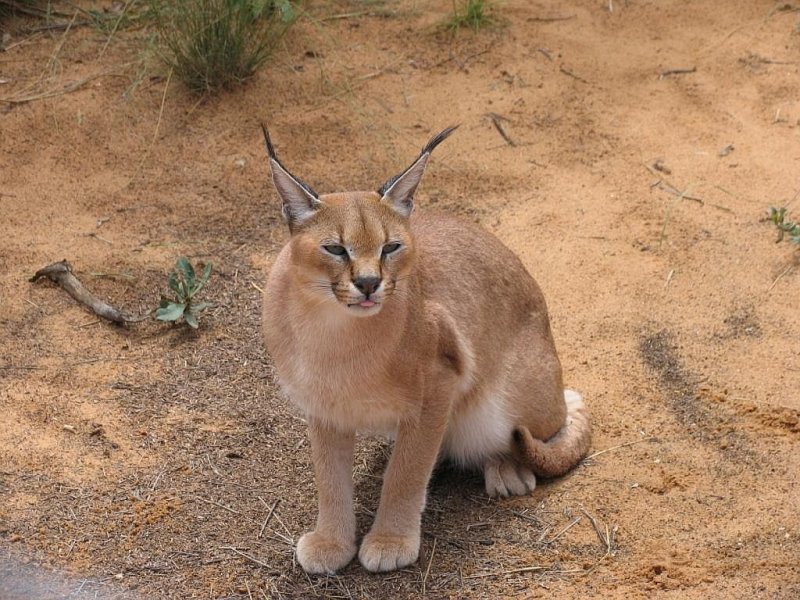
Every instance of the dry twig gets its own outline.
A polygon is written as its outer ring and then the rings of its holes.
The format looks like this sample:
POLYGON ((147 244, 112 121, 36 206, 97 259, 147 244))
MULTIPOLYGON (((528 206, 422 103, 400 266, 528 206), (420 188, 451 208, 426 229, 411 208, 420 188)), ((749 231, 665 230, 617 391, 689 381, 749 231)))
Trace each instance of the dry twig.
POLYGON ((659 81, 665 78, 673 75, 688 74, 695 73, 698 69, 695 67, 691 67, 689 68, 680 68, 670 69, 660 72, 659 77, 659 81))
POLYGON ((266 518, 262 525, 258 534, 257 539, 261 538, 265 529, 268 525, 273 516, 275 510, 281 499, 279 498, 275 500, 270 508, 266 518))
POLYGON ((431 552, 425 573, 424 574, 422 582, 422 595, 425 596, 426 592, 426 585, 430 571, 436 548, 437 540, 434 536, 431 552))
POLYGON ((664 165, 662 161, 658 160, 651 165, 642 163, 645 168, 652 174, 660 179, 650 186, 652 188, 657 187, 679 198, 690 200, 703 204, 705 201, 701 198, 687 195, 688 189, 682 192, 674 185, 669 181, 660 176, 658 172, 666 174, 671 174, 671 170, 664 165))
POLYGON ((541 22, 546 23, 562 21, 574 19, 578 15, 572 15, 564 16, 542 17, 532 17, 526 20, 530 22, 541 22))
POLYGON ((615 525, 611 530, 606 522, 602 528, 601 528, 596 519, 584 509, 580 511, 590 520, 597 535, 600 540, 606 547, 606 552, 603 557, 600 558, 601 562, 605 557, 612 555, 614 550, 614 535, 617 529, 615 525))
POLYGON ((114 24, 108 37, 99 54, 98 59, 102 58, 105 53, 121 22, 125 15, 133 0, 127 0, 114 24))
POLYGON ((198 496, 195 496, 195 499, 203 502, 209 504, 216 506, 234 514, 241 514, 234 509, 215 501, 198 496))
POLYGON ((468 575, 463 577, 465 579, 475 579, 500 576, 541 571, 546 571, 550 569, 550 567, 537 565, 533 566, 523 567, 513 569, 468 575))
POLYGON ((646 442, 658 441, 658 437, 651 437, 637 440, 610 447, 587 456, 584 460, 588 460, 614 450, 646 442))
POLYGON ((228 550, 233 552, 260 566, 271 569, 270 565, 244 552, 243 552, 232 546, 221 546, 220 549, 223 550, 228 550))
POLYGON ((503 126, 502 121, 508 121, 508 119, 494 112, 487 113, 487 115, 491 120, 495 128, 507 144, 513 147, 517 145, 512 138, 508 134, 503 126))
POLYGON ((577 517, 572 520, 569 524, 556 533, 551 539, 544 541, 545 544, 550 544, 554 542, 565 533, 580 522, 582 519, 581 517, 577 517))
POLYGON ((766 292, 771 292, 781 278, 787 274, 793 269, 795 265, 791 264, 781 272, 774 280, 766 292))
POLYGON ((560 72, 581 82, 587 84, 591 83, 583 78, 577 75, 563 66, 559 67, 560 72))
POLYGON ((61 287, 77 301, 88 308, 98 316, 118 324, 136 323, 149 318, 149 313, 141 316, 131 316, 124 313, 99 299, 86 289, 80 281, 73 275, 71 265, 65 260, 51 264, 37 271, 28 281, 33 282, 46 277, 61 287))

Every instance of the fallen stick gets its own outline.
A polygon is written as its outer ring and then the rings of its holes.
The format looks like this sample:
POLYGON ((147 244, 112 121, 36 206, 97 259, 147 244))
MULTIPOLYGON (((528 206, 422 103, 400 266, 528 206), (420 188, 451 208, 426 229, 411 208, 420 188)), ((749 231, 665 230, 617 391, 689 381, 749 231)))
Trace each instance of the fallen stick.
POLYGON ((610 447, 596 452, 590 455, 586 456, 584 460, 588 460, 596 457, 611 451, 638 444, 648 442, 660 441, 658 437, 649 437, 648 438, 640 439, 610 447))
POLYGON ((486 114, 491 120, 495 128, 507 144, 513 147, 517 145, 512 138, 508 134, 503 126, 501 121, 508 121, 508 119, 502 116, 492 112, 486 114))
POLYGON ((576 525, 581 521, 582 517, 575 517, 570 523, 557 533, 549 540, 544 541, 544 544, 550 544, 557 540, 560 537, 570 529, 576 525))
POLYGON ((272 568, 268 564, 246 553, 241 551, 234 547, 230 546, 220 546, 219 548, 223 550, 228 550, 233 552, 260 566, 267 568, 272 568))
POLYGON ((577 80, 588 85, 590 82, 583 78, 577 75, 571 71, 562 66, 559 67, 560 72, 577 80))
POLYGON ((80 281, 73 275, 71 265, 65 260, 51 264, 37 271, 28 281, 33 282, 46 277, 61 287, 72 297, 77 301, 88 308, 98 316, 118 324, 136 323, 149 318, 149 313, 142 316, 133 316, 127 315, 99 299, 86 289, 80 281))
POLYGON ((464 576, 463 579, 475 579, 493 577, 507 575, 529 573, 529 572, 548 571, 551 567, 535 565, 531 566, 506 570, 480 573, 464 576))
POLYGON ((546 23, 562 21, 569 20, 576 18, 577 15, 569 15, 567 16, 540 17, 534 17, 527 19, 530 22, 539 22, 546 23))
POLYGON ((691 67, 689 68, 678 68, 670 69, 660 72, 659 76, 659 80, 661 80, 672 75, 691 74, 697 71, 697 67, 691 67))

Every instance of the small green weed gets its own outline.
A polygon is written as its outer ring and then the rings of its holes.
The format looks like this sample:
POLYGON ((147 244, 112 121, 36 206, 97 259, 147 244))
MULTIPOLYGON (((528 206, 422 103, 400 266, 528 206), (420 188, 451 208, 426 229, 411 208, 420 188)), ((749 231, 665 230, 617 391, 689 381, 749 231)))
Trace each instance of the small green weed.
POLYGON ((173 68, 176 75, 192 90, 204 93, 231 88, 249 78, 266 60, 280 38, 296 17, 296 7, 292 0, 151 0, 157 19, 157 27, 165 61, 173 68))
POLYGON ((778 236, 776 243, 781 242, 788 233, 790 243, 792 243, 800 245, 800 225, 796 222, 785 221, 786 207, 770 207, 770 219, 778 231, 778 236))
POLYGON ((186 257, 179 257, 176 262, 176 270, 169 274, 169 287, 174 293, 176 297, 172 300, 163 296, 156 312, 156 320, 178 322, 182 317, 186 323, 193 328, 198 329, 198 317, 200 313, 213 305, 203 302, 198 303, 193 300, 196 295, 204 286, 210 277, 212 267, 211 263, 206 264, 200 277, 198 279, 195 270, 186 257))
POLYGON ((453 0, 453 14, 445 23, 446 27, 451 30, 456 30, 462 28, 470 28, 476 31, 482 28, 493 24, 496 22, 495 18, 491 15, 488 0, 462 0, 459 2, 453 0))

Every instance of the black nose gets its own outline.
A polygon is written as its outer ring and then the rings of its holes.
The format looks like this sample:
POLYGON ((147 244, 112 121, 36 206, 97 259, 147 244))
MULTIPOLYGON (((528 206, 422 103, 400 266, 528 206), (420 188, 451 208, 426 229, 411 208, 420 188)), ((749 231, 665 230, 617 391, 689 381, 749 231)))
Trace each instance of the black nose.
POLYGON ((354 286, 360 291, 367 296, 375 292, 375 290, 381 285, 381 278, 374 276, 367 276, 365 277, 358 277, 353 280, 354 286))

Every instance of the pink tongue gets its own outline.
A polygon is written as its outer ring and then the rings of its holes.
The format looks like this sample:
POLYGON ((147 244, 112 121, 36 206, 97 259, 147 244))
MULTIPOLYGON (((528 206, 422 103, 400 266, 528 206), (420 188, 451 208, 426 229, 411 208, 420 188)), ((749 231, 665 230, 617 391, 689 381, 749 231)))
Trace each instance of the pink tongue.
POLYGON ((370 300, 365 300, 361 302, 360 301, 359 305, 366 308, 371 307, 375 305, 375 302, 370 300))

